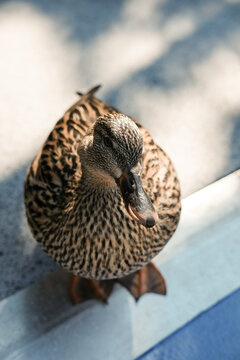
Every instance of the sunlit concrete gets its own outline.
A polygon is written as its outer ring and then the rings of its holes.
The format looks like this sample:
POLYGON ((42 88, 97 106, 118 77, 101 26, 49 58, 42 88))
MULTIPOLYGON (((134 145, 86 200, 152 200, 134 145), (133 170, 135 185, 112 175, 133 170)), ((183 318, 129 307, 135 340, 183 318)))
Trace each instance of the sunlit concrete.
POLYGON ((132 9, 132 2, 126 3, 121 21, 114 23, 112 27, 98 36, 87 48, 87 53, 85 56, 90 57, 87 70, 90 74, 92 78, 101 79, 106 86, 106 90, 109 91, 119 83, 128 79, 129 76, 150 65, 163 54, 168 50, 172 43, 189 35, 194 29, 195 25, 191 16, 176 16, 160 28, 160 32, 157 28, 156 16, 154 17, 155 6, 150 7, 150 5, 156 5, 156 1, 142 2, 138 5, 134 3, 134 7, 132 9), (133 17, 132 11, 135 7, 139 9, 133 17))

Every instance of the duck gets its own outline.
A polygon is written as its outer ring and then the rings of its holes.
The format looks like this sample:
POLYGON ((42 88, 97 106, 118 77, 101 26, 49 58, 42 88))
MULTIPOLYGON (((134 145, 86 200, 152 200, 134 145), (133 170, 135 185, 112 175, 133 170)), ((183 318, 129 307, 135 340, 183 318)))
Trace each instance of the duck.
POLYGON ((144 294, 149 292, 166 295, 166 284, 163 276, 151 261, 166 245, 176 230, 180 218, 181 208, 181 194, 179 180, 171 159, 155 142, 147 130, 138 122, 95 96, 101 85, 97 85, 85 93, 77 92, 79 99, 64 114, 56 124, 39 152, 27 170, 24 187, 24 198, 27 221, 33 236, 47 254, 64 269, 71 273, 70 296, 75 304, 91 299, 107 302, 115 283, 122 284, 137 300, 144 294))

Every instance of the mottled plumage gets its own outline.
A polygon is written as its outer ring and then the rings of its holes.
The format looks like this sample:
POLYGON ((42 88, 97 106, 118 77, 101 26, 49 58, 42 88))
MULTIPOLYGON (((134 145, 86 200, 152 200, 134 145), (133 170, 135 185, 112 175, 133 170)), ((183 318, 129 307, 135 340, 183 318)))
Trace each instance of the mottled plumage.
POLYGON ((179 181, 171 161, 164 151, 156 145, 147 131, 137 122, 130 119, 94 96, 95 88, 80 98, 64 115, 57 123, 37 156, 32 163, 27 173, 25 184, 25 202, 27 218, 34 237, 48 254, 64 268, 82 277, 97 279, 111 279, 125 276, 145 265, 165 246, 177 227, 181 210, 179 181), (149 229, 131 218, 127 211, 119 185, 114 179, 121 175, 121 171, 126 162, 131 169, 138 166, 142 158, 142 185, 158 213, 159 222, 149 229))

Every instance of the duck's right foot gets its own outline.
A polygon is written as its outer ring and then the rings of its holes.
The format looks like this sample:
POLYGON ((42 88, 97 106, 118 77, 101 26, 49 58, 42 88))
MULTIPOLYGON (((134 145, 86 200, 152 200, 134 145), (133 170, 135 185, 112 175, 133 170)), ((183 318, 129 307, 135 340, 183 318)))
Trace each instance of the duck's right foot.
POLYGON ((76 275, 72 275, 70 292, 70 296, 72 300, 75 304, 83 302, 90 299, 95 299, 105 303, 107 303, 107 300, 112 292, 115 281, 113 280, 97 280, 81 278, 76 275))
POLYGON ((137 301, 140 297, 146 293, 154 293, 162 295, 166 295, 166 284, 164 279, 160 272, 152 262, 146 265, 142 268, 136 272, 124 277, 118 279, 118 282, 126 288, 132 295, 135 299, 137 301))

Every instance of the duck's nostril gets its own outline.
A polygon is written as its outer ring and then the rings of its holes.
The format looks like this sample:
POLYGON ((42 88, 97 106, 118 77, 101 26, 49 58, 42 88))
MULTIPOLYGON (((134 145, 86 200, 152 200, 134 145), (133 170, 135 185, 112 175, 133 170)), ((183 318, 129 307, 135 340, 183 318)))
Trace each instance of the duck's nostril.
POLYGON ((157 224, 158 220, 159 220, 158 213, 155 211, 154 211, 146 217, 146 221, 145 226, 149 228, 155 226, 153 225, 157 224))
POLYGON ((146 225, 144 225, 148 228, 153 227, 156 223, 155 219, 153 217, 151 218, 147 218, 146 221, 146 225))

